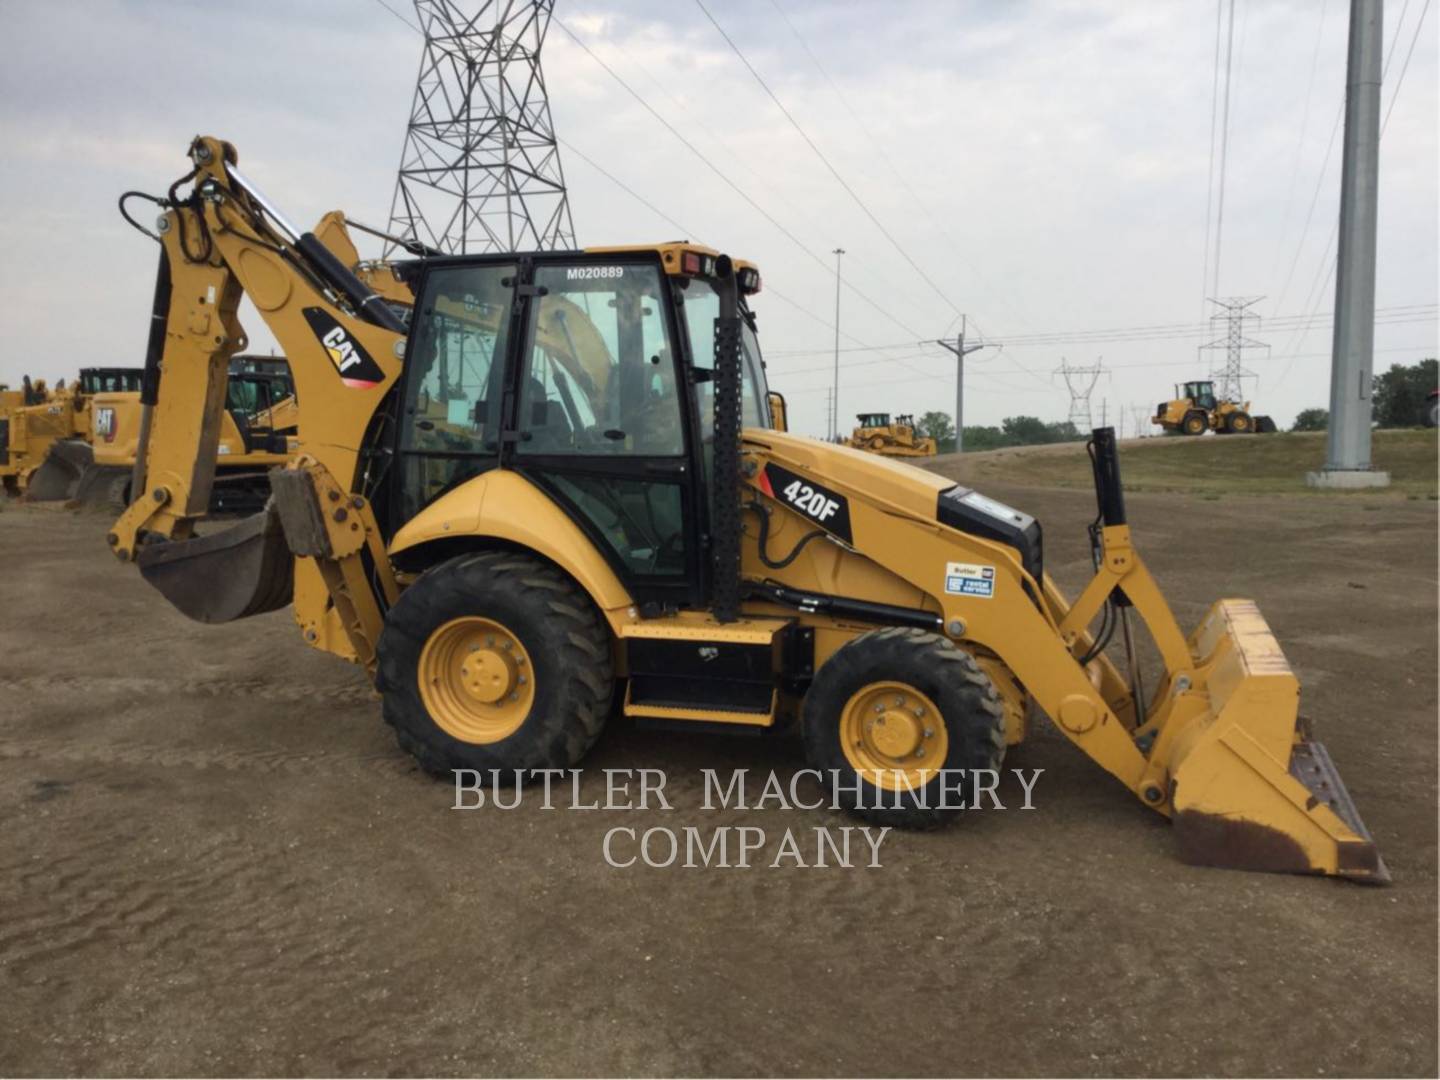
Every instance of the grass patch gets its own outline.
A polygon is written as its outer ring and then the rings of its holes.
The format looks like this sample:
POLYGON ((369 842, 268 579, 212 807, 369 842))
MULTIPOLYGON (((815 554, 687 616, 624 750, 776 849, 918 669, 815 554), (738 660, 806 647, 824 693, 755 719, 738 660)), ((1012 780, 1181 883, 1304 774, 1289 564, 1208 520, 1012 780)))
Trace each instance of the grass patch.
MULTIPOLYGON (((1433 429, 1376 431, 1373 436, 1374 467, 1390 472, 1391 488, 1352 492, 1321 491, 1306 486, 1305 473, 1319 469, 1325 457, 1325 433, 1282 433, 1260 436, 1206 436, 1199 438, 1154 438, 1121 444, 1122 474, 1127 490, 1188 493, 1215 499, 1227 494, 1268 495, 1282 494, 1400 496, 1435 499, 1440 461, 1440 440, 1433 429)), ((957 479, 975 482, 986 480, 1023 485, 1089 489, 1092 485, 1090 467, 1083 443, 1013 449, 937 459, 935 470, 957 479)))

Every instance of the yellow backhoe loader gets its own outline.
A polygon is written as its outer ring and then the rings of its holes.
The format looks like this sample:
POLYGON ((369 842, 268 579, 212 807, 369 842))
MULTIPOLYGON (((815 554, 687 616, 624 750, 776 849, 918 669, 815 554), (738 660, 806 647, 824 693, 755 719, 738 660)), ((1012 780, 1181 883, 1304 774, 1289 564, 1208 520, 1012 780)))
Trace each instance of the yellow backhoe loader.
POLYGON ((890 457, 919 457, 934 456, 937 451, 935 439, 918 434, 912 414, 898 415, 893 421, 888 413, 857 414, 857 425, 845 445, 890 457))
POLYGON ((1152 423, 1161 427, 1167 435, 1199 436, 1211 430, 1219 434, 1267 434, 1276 432, 1277 427, 1270 416, 1251 416, 1250 403, 1217 399, 1212 381, 1198 380, 1175 385, 1175 398, 1159 403, 1152 423))
POLYGON ((404 241, 411 259, 362 264, 338 212, 303 234, 241 172, 233 145, 198 137, 189 150, 193 168, 159 203, 160 258, 146 367, 165 376, 141 393, 147 415, 134 498, 107 541, 184 614, 216 623, 292 605, 304 640, 366 668, 400 744, 428 771, 565 769, 582 759, 614 709, 651 724, 755 732, 798 720, 809 760, 836 803, 890 824, 929 826, 953 817, 1025 733, 1031 704, 1143 804, 1174 821, 1180 854, 1194 863, 1386 880, 1386 869, 1323 748, 1297 726, 1298 681, 1252 601, 1220 599, 1188 636, 1179 627, 1130 536, 1113 433, 1102 427, 1090 438, 1098 511, 1091 533, 1096 575, 1073 601, 1046 574, 1039 521, 980 493, 909 465, 780 431, 749 303, 761 286, 756 267, 691 243, 449 257, 404 241), (302 409, 293 461, 273 473, 266 511, 219 532, 201 531, 215 466, 229 359, 247 343, 235 310, 246 293, 288 355, 302 409), (1150 631, 1164 668, 1143 679, 1134 645, 1137 620, 1150 631), (1123 670, 1106 648, 1127 645, 1123 670))

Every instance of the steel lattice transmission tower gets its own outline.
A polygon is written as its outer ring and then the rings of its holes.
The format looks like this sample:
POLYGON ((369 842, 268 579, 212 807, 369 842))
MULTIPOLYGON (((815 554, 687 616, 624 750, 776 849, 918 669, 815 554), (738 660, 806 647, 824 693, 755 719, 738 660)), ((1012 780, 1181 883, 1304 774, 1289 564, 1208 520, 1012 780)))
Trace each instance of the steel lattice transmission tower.
POLYGON ((1226 326, 1224 336, 1198 348, 1203 352, 1224 350, 1224 360, 1211 368, 1211 377, 1215 384, 1216 399, 1221 401, 1242 402, 1244 398, 1242 382, 1246 378, 1256 378, 1255 373, 1244 368, 1244 351, 1252 349, 1269 349, 1268 345, 1246 336, 1246 322, 1259 322, 1260 316, 1248 309, 1264 297, 1233 297, 1224 299, 1210 299, 1219 309, 1212 317, 1212 322, 1224 319, 1226 326))
POLYGON ((1055 373, 1063 377, 1071 398, 1067 419, 1080 434, 1087 434, 1093 427, 1090 398, 1100 376, 1105 373, 1102 359, 1097 359, 1094 364, 1086 366, 1071 366, 1065 358, 1055 373))
POLYGON ((555 0, 414 0, 425 43, 391 211, 391 231, 447 253, 574 248, 574 230, 539 57, 555 0))

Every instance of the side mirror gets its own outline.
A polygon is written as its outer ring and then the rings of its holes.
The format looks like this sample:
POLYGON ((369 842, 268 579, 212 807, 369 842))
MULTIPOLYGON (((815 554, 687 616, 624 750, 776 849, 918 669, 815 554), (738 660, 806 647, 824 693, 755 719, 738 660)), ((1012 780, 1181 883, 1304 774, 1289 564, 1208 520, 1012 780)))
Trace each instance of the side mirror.
POLYGON ((767 395, 771 419, 771 427, 775 430, 783 432, 788 431, 787 408, 784 396, 776 391, 769 391, 767 395))

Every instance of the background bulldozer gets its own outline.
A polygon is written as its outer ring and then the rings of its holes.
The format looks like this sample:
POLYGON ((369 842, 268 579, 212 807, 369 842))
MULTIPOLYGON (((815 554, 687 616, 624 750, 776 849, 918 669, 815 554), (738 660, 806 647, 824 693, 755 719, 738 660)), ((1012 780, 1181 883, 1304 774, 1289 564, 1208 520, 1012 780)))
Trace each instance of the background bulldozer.
POLYGON ((935 439, 918 434, 912 414, 901 414, 892 420, 889 414, 881 413, 857 414, 858 423, 844 445, 891 457, 921 457, 934 456, 937 451, 935 439))
POLYGON ((1242 403, 1216 399, 1213 381, 1201 380, 1177 384, 1174 398, 1158 404, 1152 423, 1162 427, 1166 434, 1197 436, 1209 431, 1224 434, 1273 433, 1278 429, 1270 416, 1251 416, 1249 401, 1242 403))
POLYGON ((189 618, 218 624, 289 606, 306 643, 365 668, 400 747, 430 774, 498 770, 506 778, 577 765, 615 712, 661 728, 752 733, 798 727, 812 772, 834 805, 884 824, 924 827, 955 820, 1040 715, 1142 805, 1173 822, 1181 856, 1194 864, 1387 880, 1386 869, 1324 748, 1299 723, 1299 683, 1254 601, 1219 598, 1190 633, 1182 629, 1131 536, 1113 429, 1097 428, 1089 439, 1097 512, 1089 531, 1093 576, 1073 599, 1048 574, 1041 524, 1034 516, 921 468, 785 432, 775 412, 750 303, 762 286, 755 266, 691 243, 442 257, 396 238, 414 259, 362 263, 337 212, 303 234, 242 173, 232 144, 197 137, 187 174, 160 199, 159 251, 133 500, 106 536, 109 548, 189 618), (286 352, 303 408, 290 462, 273 471, 266 509, 218 531, 205 528, 230 359, 248 341, 237 312, 247 292, 286 352), (1160 662, 1143 672, 1136 635, 1148 632, 1160 662))

